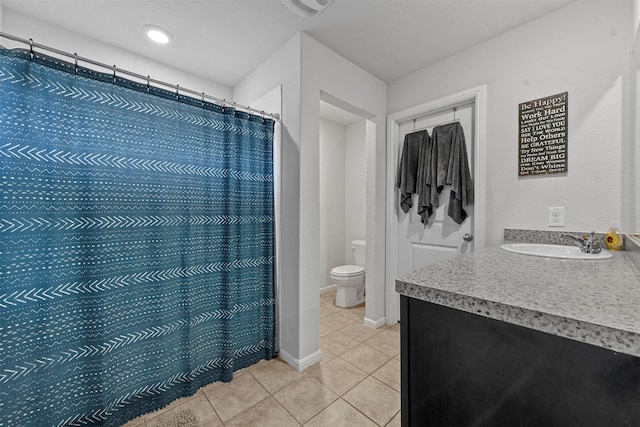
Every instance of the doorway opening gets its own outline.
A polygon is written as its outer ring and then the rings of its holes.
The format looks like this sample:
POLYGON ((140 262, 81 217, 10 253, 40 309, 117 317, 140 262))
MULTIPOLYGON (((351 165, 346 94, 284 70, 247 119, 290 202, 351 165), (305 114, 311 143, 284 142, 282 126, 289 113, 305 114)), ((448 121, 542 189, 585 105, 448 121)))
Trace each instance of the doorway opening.
POLYGON ((336 98, 325 93, 321 93, 319 109, 320 113, 319 140, 319 195, 320 272, 319 291, 321 295, 321 317, 335 307, 359 309, 361 322, 368 324, 365 308, 376 293, 367 291, 374 283, 367 281, 368 269, 367 260, 372 249, 367 243, 368 218, 367 211, 368 176, 367 153, 375 143, 375 125, 370 121, 371 115, 336 98))

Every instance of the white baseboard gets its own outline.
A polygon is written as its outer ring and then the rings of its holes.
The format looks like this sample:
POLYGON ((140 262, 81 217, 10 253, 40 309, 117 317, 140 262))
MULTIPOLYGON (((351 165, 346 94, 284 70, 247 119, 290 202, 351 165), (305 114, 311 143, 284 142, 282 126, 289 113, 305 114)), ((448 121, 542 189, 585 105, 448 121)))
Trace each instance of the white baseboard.
POLYGON ((320 288, 320 294, 327 293, 336 290, 336 286, 335 284, 320 288))
POLYGON ((385 325, 386 321, 385 317, 383 317, 377 320, 373 320, 366 317, 365 316, 363 323, 365 325, 376 329, 381 327, 385 325))
POLYGON ((295 358, 285 351, 280 349, 279 353, 279 357, 292 367, 298 371, 301 371, 322 360, 322 353, 320 350, 302 359, 295 358))

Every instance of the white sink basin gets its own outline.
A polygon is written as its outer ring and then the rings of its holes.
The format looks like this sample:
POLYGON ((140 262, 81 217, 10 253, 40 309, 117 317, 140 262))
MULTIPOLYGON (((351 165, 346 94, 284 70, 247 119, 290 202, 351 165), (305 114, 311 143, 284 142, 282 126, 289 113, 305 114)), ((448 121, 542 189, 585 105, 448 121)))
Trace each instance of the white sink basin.
POLYGON ((500 246, 503 250, 520 254, 543 257, 554 258, 572 259, 593 260, 610 259, 613 255, 608 251, 603 248, 599 254, 588 254, 582 253, 579 247, 575 246, 556 245, 544 244, 520 243, 511 243, 500 246))

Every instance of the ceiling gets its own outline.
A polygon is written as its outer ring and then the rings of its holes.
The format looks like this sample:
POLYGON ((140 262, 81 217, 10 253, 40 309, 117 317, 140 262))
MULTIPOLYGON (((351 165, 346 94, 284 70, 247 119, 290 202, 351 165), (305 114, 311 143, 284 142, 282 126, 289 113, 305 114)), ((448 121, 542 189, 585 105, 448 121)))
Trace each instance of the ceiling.
MULTIPOLYGON (((291 12, 278 0, 0 0, 4 8, 48 22, 149 58, 193 73, 230 87, 234 86, 297 33, 302 31, 385 82, 390 82, 505 32, 564 6, 574 0, 336 0, 314 18, 305 18, 291 12), (170 46, 153 46, 142 35, 141 27, 146 24, 155 24, 168 30, 174 37, 170 46)), ((29 39, 29 34, 14 34, 29 39)), ((46 45, 45 40, 36 40, 46 45)), ((89 57, 91 53, 80 53, 89 57)))

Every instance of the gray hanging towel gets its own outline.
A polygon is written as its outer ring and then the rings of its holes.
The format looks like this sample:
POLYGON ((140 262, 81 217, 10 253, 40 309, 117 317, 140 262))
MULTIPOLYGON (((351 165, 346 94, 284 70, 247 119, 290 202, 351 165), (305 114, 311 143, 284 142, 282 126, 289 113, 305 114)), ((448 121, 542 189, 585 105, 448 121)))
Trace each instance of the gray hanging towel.
POLYGON ((396 185, 400 190, 400 207, 406 213, 412 208, 412 194, 419 194, 421 184, 418 179, 420 174, 419 164, 422 158, 428 154, 427 145, 430 140, 429 134, 426 130, 422 130, 405 135, 400 162, 397 173, 396 185))
POLYGON ((432 205, 437 207, 439 203, 438 195, 446 184, 451 186, 451 191, 448 209, 448 214, 457 224, 461 224, 467 217, 466 207, 473 202, 473 186, 469 166, 465 139, 463 129, 459 121, 435 127, 432 132, 433 138, 431 150, 430 167, 427 178, 427 182, 432 185, 431 198, 432 205), (434 186, 436 191, 432 190, 434 186))
POLYGON ((420 215, 422 224, 427 225, 430 217, 433 214, 434 206, 431 201, 432 197, 432 193, 436 191, 431 184, 429 176, 431 170, 430 167, 430 162, 433 144, 433 138, 428 138, 426 142, 423 145, 418 164, 418 181, 417 190, 419 195, 418 200, 418 214, 420 215))

